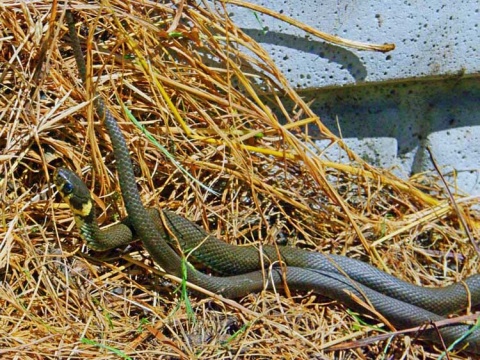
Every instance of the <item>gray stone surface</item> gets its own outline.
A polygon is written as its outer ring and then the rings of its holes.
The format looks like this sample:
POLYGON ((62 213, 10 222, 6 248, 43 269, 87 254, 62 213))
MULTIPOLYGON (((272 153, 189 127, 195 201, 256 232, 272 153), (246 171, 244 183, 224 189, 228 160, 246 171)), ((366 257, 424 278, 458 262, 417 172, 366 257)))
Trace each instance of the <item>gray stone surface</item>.
MULTIPOLYGON (((306 101, 315 100, 311 106, 314 112, 320 115, 322 122, 333 132, 347 140, 347 144, 365 159, 369 158, 362 155, 367 145, 359 146, 366 138, 370 149, 375 149, 376 156, 370 156, 370 163, 386 168, 395 167, 395 174, 405 177, 433 168, 425 147, 430 147, 438 163, 442 166, 452 165, 456 166, 461 164, 464 170, 468 167, 469 171, 480 171, 480 155, 478 139, 480 135, 480 118, 479 109, 480 83, 477 78, 395 83, 363 87, 348 87, 301 92, 306 101), (464 137, 454 136, 460 130, 469 136, 464 137), (384 139, 394 139, 395 147, 384 139), (380 139, 377 143, 372 142, 372 138, 380 139)), ((314 128, 309 131, 314 136, 320 135, 314 128)), ((466 188, 474 188, 474 184, 467 182, 466 188)))
POLYGON ((383 44, 393 42, 396 46, 395 52, 381 53, 353 50, 326 43, 297 28, 266 15, 236 6, 228 6, 231 17, 249 35, 264 46, 293 85, 303 88, 314 88, 371 82, 388 81, 430 76, 441 76, 459 74, 476 74, 480 72, 480 61, 478 53, 480 33, 480 6, 478 0, 451 1, 377 0, 348 1, 330 0, 251 0, 256 3, 301 21, 319 30, 351 40, 383 44))
MULTIPOLYGON (((366 0, 362 1, 272 0, 250 0, 304 22, 322 31, 353 40, 376 43, 395 43, 397 49, 388 53, 377 53, 354 50, 328 44, 305 33, 301 30, 265 15, 234 6, 228 8, 233 19, 248 34, 265 47, 291 83, 304 92, 306 100, 314 100, 313 109, 330 129, 338 135, 336 117, 341 128, 343 138, 355 152, 375 165, 394 169, 398 175, 405 177, 433 168, 425 147, 430 146, 438 163, 446 174, 455 174, 455 186, 471 194, 480 194, 480 163, 479 159, 480 119, 480 4, 478 0, 456 1, 424 1, 402 0, 382 1, 366 0)), ((328 148, 324 154, 333 160, 347 160, 338 148, 328 148)), ((327 145, 320 141, 319 147, 327 145)))

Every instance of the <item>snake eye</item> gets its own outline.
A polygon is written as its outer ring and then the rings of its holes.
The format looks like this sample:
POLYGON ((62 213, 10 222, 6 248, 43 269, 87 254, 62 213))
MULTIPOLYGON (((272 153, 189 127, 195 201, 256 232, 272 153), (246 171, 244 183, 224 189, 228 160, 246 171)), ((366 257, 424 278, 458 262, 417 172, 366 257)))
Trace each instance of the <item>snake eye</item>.
POLYGON ((63 189, 63 192, 67 195, 73 192, 73 185, 71 183, 67 182, 63 185, 62 191, 63 189))

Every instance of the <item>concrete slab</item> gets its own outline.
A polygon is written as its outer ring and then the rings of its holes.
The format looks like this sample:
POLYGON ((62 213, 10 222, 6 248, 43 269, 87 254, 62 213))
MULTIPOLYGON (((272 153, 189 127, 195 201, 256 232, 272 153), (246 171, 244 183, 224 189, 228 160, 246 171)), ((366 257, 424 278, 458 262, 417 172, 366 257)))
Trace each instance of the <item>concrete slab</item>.
MULTIPOLYGON (((339 123, 343 137, 354 151, 374 164, 383 167, 396 167, 395 173, 404 177, 432 169, 425 146, 430 146, 439 164, 448 172, 454 167, 457 171, 456 185, 472 194, 480 194, 478 179, 480 168, 479 154, 480 126, 480 5, 478 0, 440 1, 373 1, 306 0, 300 1, 250 0, 301 21, 322 31, 353 40, 376 43, 395 43, 396 49, 388 54, 353 50, 326 43, 305 33, 299 29, 268 16, 235 6, 228 6, 232 18, 246 33, 263 45, 292 84, 300 90, 308 102, 314 99, 313 110, 334 133, 339 123)), ((336 149, 330 149, 325 153, 342 161, 347 159, 336 149)), ((315 135, 315 128, 309 131, 315 135)))

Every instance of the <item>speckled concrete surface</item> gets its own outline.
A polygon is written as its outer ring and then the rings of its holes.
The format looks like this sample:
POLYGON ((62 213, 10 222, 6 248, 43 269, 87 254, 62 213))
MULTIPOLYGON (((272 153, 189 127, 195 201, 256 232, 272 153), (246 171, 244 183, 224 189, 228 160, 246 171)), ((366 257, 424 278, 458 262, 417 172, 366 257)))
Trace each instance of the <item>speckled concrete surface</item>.
POLYGON ((255 0, 251 1, 299 20, 319 30, 351 40, 376 43, 395 43, 396 50, 387 54, 354 50, 328 44, 306 33, 299 29, 268 16, 235 6, 229 6, 231 18, 248 34, 263 45, 273 57, 280 68, 293 84, 302 88, 314 88, 368 82, 389 81, 417 77, 480 73, 479 45, 480 29, 480 5, 478 0, 456 1, 406 1, 402 0, 382 1, 365 0, 361 1, 315 0, 294 1, 255 0))
MULTIPOLYGON (((338 116, 343 136, 354 151, 376 165, 396 168, 395 172, 404 177, 433 168, 425 149, 429 146, 447 176, 454 168, 458 188, 472 194, 480 194, 480 146, 478 141, 480 137, 480 4, 478 0, 425 2, 397 0, 387 1, 356 1, 312 0, 296 1, 250 0, 302 21, 322 31, 353 40, 376 43, 394 43, 397 49, 388 53, 365 52, 327 44, 296 28, 265 15, 234 6, 229 6, 230 16, 246 32, 265 47, 291 83, 299 89, 308 90, 305 95, 310 100, 315 100, 313 108, 331 130, 335 130, 337 126, 334 120, 338 116)), ((332 158, 343 159, 338 149, 330 149, 325 153, 332 158)))

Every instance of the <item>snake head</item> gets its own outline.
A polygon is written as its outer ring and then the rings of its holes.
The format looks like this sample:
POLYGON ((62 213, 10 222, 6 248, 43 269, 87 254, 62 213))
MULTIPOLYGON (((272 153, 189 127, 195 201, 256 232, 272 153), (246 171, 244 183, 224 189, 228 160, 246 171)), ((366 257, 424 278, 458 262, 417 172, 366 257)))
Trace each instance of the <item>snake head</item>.
POLYGON ((91 214, 93 206, 93 202, 88 188, 78 175, 66 168, 56 168, 53 179, 56 186, 60 194, 64 200, 70 207, 74 214, 85 218, 91 214))

